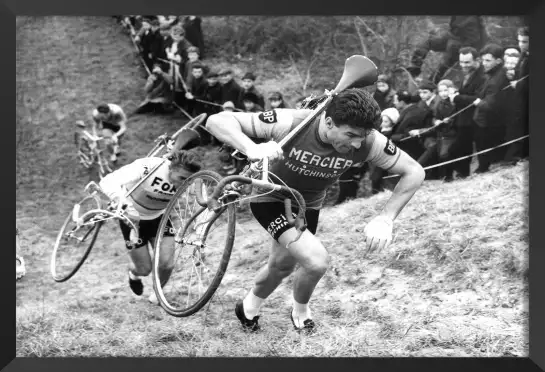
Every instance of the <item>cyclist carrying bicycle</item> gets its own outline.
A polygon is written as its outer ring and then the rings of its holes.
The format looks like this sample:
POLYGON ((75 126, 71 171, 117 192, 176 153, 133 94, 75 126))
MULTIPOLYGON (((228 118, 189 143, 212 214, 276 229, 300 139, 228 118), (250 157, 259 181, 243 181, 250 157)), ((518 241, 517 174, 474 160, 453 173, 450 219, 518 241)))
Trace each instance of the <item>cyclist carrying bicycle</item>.
MULTIPOLYGON (((109 174, 98 183, 105 193, 109 197, 116 203, 122 203, 126 205, 125 213, 138 228, 139 241, 135 241, 135 235, 131 228, 121 221, 120 226, 131 260, 128 273, 130 289, 138 296, 142 295, 144 287, 141 278, 149 275, 152 269, 152 260, 147 248, 149 243, 153 249, 155 245, 156 234, 165 209, 183 181, 194 173, 200 170, 196 155, 190 151, 180 149, 180 140, 164 158, 148 157, 139 159, 109 174), (125 199, 126 192, 152 171, 154 172, 125 199)), ((165 229, 165 249, 161 251, 162 256, 159 263, 159 276, 162 287, 167 283, 173 268, 174 239, 175 233, 170 219, 165 229)), ((158 303, 153 290, 148 300, 153 303, 158 303)))
POLYGON ((110 103, 106 104, 101 104, 93 110, 92 115, 94 122, 93 131, 93 135, 97 136, 97 129, 102 129, 102 135, 111 139, 113 143, 110 161, 115 162, 120 152, 120 141, 127 129, 126 123, 127 118, 122 108, 115 104, 110 103))
POLYGON ((348 89, 334 96, 324 113, 308 125, 283 148, 277 143, 313 112, 306 109, 277 109, 260 113, 222 112, 209 117, 206 127, 219 140, 246 154, 251 161, 267 158, 271 161, 269 172, 272 183, 282 183, 273 176, 277 176, 289 187, 295 189, 303 195, 307 206, 306 217, 307 228, 297 241, 298 230, 288 225, 283 202, 285 195, 272 193, 254 198, 250 204, 253 215, 274 239, 267 265, 261 269, 256 278, 254 285, 245 298, 236 302, 235 313, 245 329, 255 331, 259 329, 258 315, 263 302, 294 269, 296 264, 300 266, 295 274, 293 293, 293 308, 290 314, 291 320, 296 330, 312 331, 316 328, 308 305, 315 287, 328 269, 328 253, 321 241, 315 236, 320 212, 328 188, 349 168, 367 162, 401 176, 392 195, 379 214, 366 225, 363 238, 366 242, 367 252, 384 249, 392 239, 393 221, 412 197, 424 180, 425 172, 417 162, 396 146, 377 130, 381 122, 381 110, 370 94, 362 89, 348 89), (249 137, 265 139, 269 142, 256 144, 249 137))

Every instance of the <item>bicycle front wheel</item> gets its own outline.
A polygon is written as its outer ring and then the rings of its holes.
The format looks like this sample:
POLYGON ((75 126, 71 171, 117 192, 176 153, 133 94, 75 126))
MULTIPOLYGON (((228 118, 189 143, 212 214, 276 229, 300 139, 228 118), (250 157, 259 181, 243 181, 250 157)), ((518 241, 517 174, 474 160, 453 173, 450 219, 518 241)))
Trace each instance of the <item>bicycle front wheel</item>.
POLYGON ((95 213, 91 214, 82 221, 78 221, 80 216, 94 209, 101 209, 101 202, 99 198, 95 196, 87 196, 83 200, 76 204, 65 220, 63 225, 57 236, 52 254, 50 270, 54 280, 58 282, 64 282, 71 278, 79 269, 85 261, 91 251, 103 222, 99 219, 95 213))
POLYGON ((213 296, 220 284, 228 265, 235 237, 236 209, 235 204, 228 204, 217 214, 198 204, 198 195, 201 201, 206 201, 222 178, 218 173, 210 171, 200 171, 187 179, 177 192, 167 207, 161 221, 157 235, 153 265, 153 282, 156 295, 162 307, 170 314, 177 317, 186 317, 200 310, 213 296), (160 265, 173 267, 168 282, 161 285, 161 280, 166 281, 165 270, 160 271, 160 265), (172 229, 166 224, 170 221, 172 229))

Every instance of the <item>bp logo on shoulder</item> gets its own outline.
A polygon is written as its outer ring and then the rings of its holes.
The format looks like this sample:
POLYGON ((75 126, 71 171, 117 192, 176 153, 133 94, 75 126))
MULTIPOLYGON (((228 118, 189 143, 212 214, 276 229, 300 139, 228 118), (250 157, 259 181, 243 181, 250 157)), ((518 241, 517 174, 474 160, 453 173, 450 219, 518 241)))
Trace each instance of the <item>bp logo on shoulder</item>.
POLYGON ((391 141, 389 138, 384 149, 384 152, 389 155, 393 155, 392 156, 396 154, 397 148, 391 141))
POLYGON ((265 122, 263 123, 273 124, 278 122, 276 110, 270 110, 268 111, 267 111, 260 113, 258 117, 260 121, 265 122))

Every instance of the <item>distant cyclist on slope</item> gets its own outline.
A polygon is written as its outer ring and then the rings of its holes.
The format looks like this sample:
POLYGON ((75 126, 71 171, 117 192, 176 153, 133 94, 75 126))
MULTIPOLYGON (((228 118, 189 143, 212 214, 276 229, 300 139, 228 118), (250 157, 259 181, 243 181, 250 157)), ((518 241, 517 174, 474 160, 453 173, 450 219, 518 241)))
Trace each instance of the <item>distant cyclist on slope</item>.
MULTIPOLYGON (((381 110, 370 94, 362 89, 349 89, 335 96, 324 113, 306 127, 282 149, 277 143, 310 114, 311 110, 277 109, 260 113, 223 112, 210 116, 207 122, 207 129, 219 140, 246 154, 250 160, 259 160, 267 157, 271 160, 270 171, 303 195, 307 206, 306 216, 307 228, 298 240, 287 246, 299 234, 295 228, 288 226, 283 200, 285 196, 274 193, 254 198, 250 204, 253 215, 274 239, 270 252, 268 263, 258 274, 253 288, 242 301, 236 302, 235 313, 245 329, 259 330, 258 315, 263 302, 294 269, 296 264, 301 265, 295 275, 293 293, 293 308, 290 313, 291 320, 296 330, 311 331, 316 327, 308 304, 315 287, 327 270, 328 254, 326 249, 315 235, 320 211, 328 188, 350 167, 366 162, 399 175, 400 179, 392 195, 379 214, 366 225, 362 239, 366 241, 367 251, 380 250, 387 246, 392 238, 393 221, 411 198, 424 180, 425 172, 419 164, 396 146, 377 130, 381 122, 381 110), (266 139, 270 142, 256 144, 249 137, 266 139)), ((271 181, 278 182, 271 174, 271 181)))
POLYGON ((110 103, 108 104, 101 104, 93 110, 92 115, 94 121, 93 134, 97 136, 97 129, 101 129, 104 137, 112 138, 113 143, 110 161, 115 162, 120 152, 120 141, 127 129, 126 123, 127 118, 121 107, 115 104, 110 103))
MULTIPOLYGON (((136 241, 134 231, 124 223, 120 221, 120 226, 131 260, 128 273, 130 289, 138 296, 142 295, 144 287, 141 278, 150 274, 152 267, 152 260, 147 248, 149 243, 153 249, 155 245, 156 234, 165 209, 176 192, 177 188, 191 175, 201 169, 196 156, 184 143, 189 143, 187 133, 184 129, 179 136, 173 149, 164 158, 154 157, 141 158, 109 174, 102 179, 99 184, 102 189, 116 204, 121 203, 128 205, 124 212, 138 228, 140 241, 136 241), (160 165, 154 172, 125 199, 127 192, 143 178, 147 176, 159 163, 160 165)), ((166 248, 161 250, 162 257, 159 262, 159 276, 162 287, 166 284, 173 269, 174 237, 174 230, 170 219, 165 228, 164 239, 166 248)), ((153 291, 148 300, 156 305, 158 302, 153 291)))

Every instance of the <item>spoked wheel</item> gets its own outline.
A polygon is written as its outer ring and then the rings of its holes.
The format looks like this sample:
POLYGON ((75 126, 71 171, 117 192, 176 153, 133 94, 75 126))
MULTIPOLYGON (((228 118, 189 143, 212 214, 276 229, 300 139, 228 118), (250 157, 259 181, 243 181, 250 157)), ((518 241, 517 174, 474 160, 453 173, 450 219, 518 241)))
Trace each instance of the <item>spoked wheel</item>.
POLYGON ((99 198, 94 196, 88 196, 74 206, 74 207, 67 217, 56 239, 51 259, 51 273, 55 281, 59 282, 63 282, 71 278, 80 268, 88 256, 93 246, 103 222, 101 218, 95 213, 90 215, 78 224, 79 217, 92 210, 101 208, 101 202, 99 198))
POLYGON ((220 284, 228 265, 235 237, 236 209, 234 204, 229 204, 217 214, 200 205, 198 199, 206 201, 222 177, 214 171, 200 171, 187 179, 177 192, 165 211, 158 231, 153 264, 153 281, 156 294, 160 304, 170 314, 177 317, 185 317, 193 314, 202 308, 213 296, 220 284), (170 259, 173 268, 170 278, 165 286, 161 288, 159 265, 161 261, 170 259), (174 237, 165 235, 169 219, 173 227, 174 237))

